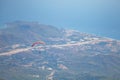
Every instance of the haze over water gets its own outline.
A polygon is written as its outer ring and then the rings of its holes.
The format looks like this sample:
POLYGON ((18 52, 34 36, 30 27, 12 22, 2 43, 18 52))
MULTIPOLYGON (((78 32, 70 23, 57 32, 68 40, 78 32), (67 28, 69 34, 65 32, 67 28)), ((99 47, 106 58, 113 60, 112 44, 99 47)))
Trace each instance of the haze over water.
POLYGON ((0 23, 1 25, 7 22, 10 22, 18 20, 25 21, 38 21, 39 23, 51 25, 61 28, 76 29, 82 32, 90 33, 95 34, 102 36, 111 37, 111 38, 120 39, 120 35, 119 37, 120 31, 119 32, 120 28, 120 0, 0 0, 0 23))

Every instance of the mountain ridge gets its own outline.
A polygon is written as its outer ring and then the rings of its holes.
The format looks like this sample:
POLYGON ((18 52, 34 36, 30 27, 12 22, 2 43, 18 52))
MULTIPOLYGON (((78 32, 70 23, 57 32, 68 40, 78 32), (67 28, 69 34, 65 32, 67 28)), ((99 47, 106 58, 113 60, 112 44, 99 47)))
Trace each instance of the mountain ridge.
POLYGON ((112 39, 84 33, 79 32, 74 30, 70 30, 58 29, 56 27, 47 25, 41 25, 35 22, 21 22, 17 21, 19 22, 8 23, 8 28, 0 29, 0 79, 7 80, 62 80, 113 80, 120 80, 120 76, 119 78, 120 72, 120 41, 118 40, 112 39), (36 45, 35 47, 31 47, 32 43, 41 40, 45 42, 47 44, 43 45, 36 45))

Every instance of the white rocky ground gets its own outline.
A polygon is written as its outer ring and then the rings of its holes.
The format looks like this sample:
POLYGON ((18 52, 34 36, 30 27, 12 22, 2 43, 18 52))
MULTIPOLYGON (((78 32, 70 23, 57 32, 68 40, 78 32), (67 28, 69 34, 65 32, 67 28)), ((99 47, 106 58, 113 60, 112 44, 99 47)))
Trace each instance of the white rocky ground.
MULTIPOLYGON (((76 46, 88 44, 94 44, 104 41, 110 42, 113 40, 109 39, 105 38, 107 39, 98 39, 94 38, 96 39, 92 38, 94 39, 90 39, 87 41, 83 41, 72 43, 63 44, 51 45, 46 45, 45 47, 46 49, 51 47, 56 48, 62 48, 67 47, 76 46)), ((0 53, 0 56, 8 56, 22 52, 26 52, 26 51, 38 49, 38 48, 41 50, 44 50, 44 48, 40 48, 42 49, 39 48, 42 47, 42 46, 35 46, 37 47, 32 47, 22 48, 14 49, 10 51, 6 52, 0 53)))

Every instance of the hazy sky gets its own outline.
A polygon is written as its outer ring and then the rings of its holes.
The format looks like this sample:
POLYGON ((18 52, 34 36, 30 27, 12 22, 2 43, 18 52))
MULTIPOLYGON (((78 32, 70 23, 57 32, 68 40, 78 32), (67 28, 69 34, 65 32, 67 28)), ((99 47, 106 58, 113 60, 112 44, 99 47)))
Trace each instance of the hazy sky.
POLYGON ((11 22, 16 20, 31 21, 37 21, 44 24, 48 24, 53 25, 58 27, 73 28, 81 31, 84 32, 96 34, 104 36, 112 37, 118 39, 120 39, 120 35, 119 37, 120 31, 120 0, 0 0, 0 24, 2 24, 6 22, 11 22))

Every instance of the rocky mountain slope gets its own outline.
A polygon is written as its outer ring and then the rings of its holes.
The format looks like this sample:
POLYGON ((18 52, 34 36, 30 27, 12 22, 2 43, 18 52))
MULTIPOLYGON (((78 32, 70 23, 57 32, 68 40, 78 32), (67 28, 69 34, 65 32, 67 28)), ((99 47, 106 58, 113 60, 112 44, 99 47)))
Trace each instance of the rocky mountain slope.
POLYGON ((6 28, 2 29, 0 29, 0 80, 120 80, 120 76, 119 78, 120 72, 120 41, 108 38, 101 37, 94 35, 78 32, 80 31, 70 30, 58 29, 55 27, 47 25, 39 24, 35 22, 15 22, 11 23, 8 23, 6 28), (32 43, 41 40, 45 42, 47 44, 43 45, 39 45, 32 47, 31 48, 32 43))

